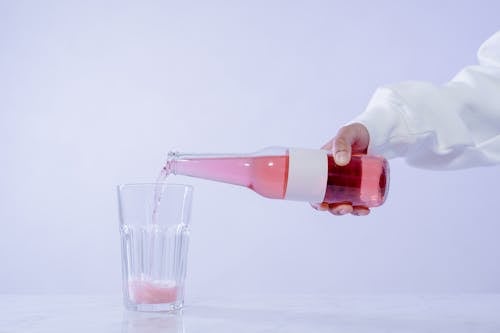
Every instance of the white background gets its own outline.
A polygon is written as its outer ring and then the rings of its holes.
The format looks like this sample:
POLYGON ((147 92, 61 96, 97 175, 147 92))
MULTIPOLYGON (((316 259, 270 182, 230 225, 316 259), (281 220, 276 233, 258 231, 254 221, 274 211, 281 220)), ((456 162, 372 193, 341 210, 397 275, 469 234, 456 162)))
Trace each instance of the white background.
MULTIPOLYGON (((337 128, 361 112, 378 86, 410 79, 444 83, 464 66, 476 63, 475 53, 482 42, 499 29, 498 1, 460 2, 350 1, 308 1, 186 2, 146 1, 131 3, 120 1, 0 1, 0 293, 119 293, 121 283, 116 184, 154 181, 170 149, 193 152, 251 152, 270 145, 319 147, 336 133, 337 128)), ((338 217, 312 210, 308 204, 264 199, 244 188, 175 176, 172 182, 186 182, 195 186, 187 296, 217 297, 225 293, 390 292, 500 292, 500 219, 497 213, 500 180, 498 167, 448 172, 433 172, 411 168, 398 160, 392 160, 390 194, 386 204, 367 217, 338 217)))

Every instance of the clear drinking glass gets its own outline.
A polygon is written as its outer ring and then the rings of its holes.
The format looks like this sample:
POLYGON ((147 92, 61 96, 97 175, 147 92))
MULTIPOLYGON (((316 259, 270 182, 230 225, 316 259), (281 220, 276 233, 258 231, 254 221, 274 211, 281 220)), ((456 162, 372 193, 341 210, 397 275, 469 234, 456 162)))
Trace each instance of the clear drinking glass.
POLYGON ((118 195, 120 219, 120 228, 122 255, 122 276, 124 304, 127 309, 141 311, 167 311, 179 309, 183 306, 189 234, 189 224, 193 189, 190 185, 156 183, 158 184, 128 184, 118 186, 118 195))

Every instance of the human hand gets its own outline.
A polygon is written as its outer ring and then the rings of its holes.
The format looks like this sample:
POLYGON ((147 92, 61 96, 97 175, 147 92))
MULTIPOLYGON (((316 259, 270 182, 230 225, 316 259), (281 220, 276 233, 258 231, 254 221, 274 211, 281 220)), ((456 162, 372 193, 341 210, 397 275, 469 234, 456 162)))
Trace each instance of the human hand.
MULTIPOLYGON (((367 128, 363 125, 359 123, 353 123, 339 129, 336 136, 326 143, 322 148, 323 149, 332 151, 335 163, 340 166, 345 166, 350 162, 352 154, 366 154, 369 142, 369 134, 367 128)), ((370 214, 370 208, 362 206, 353 206, 348 203, 339 203, 329 204, 324 202, 317 204, 312 204, 313 208, 322 211, 328 211, 334 215, 340 215, 351 214, 360 216, 370 214)))

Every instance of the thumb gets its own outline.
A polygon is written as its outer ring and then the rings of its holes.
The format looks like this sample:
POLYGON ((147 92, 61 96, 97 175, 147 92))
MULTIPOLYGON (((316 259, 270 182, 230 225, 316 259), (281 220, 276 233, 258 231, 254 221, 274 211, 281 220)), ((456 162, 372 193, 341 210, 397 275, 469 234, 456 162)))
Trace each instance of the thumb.
POLYGON ((351 144, 349 143, 348 139, 341 137, 335 139, 334 143, 333 156, 336 164, 340 166, 344 166, 348 164, 349 163, 351 158, 352 152, 351 144))
POLYGON ((365 129, 361 124, 353 124, 342 127, 338 132, 337 135, 333 140, 332 145, 332 150, 334 159, 336 164, 342 166, 347 164, 351 161, 351 157, 353 149, 357 152, 365 152, 368 145, 368 134, 363 131, 365 129))

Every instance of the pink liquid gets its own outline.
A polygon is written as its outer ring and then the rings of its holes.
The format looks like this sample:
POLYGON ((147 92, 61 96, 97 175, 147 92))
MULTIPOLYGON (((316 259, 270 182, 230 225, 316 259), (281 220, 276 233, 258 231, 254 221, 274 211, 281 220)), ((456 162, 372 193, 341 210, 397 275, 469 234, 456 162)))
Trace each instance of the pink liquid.
POLYGON ((170 174, 170 171, 166 165, 160 172, 159 175, 156 180, 156 184, 154 194, 152 221, 153 225, 157 223, 158 214, 158 210, 161 203, 162 184, 170 174))
POLYGON ((253 190, 263 196, 270 198, 283 199, 285 195, 288 171, 288 155, 283 156, 268 156, 246 157, 196 158, 175 161, 175 173, 190 176, 228 183, 236 185, 244 186, 253 190))
POLYGON ((328 155, 328 178, 326 192, 324 202, 331 203, 340 203, 345 202, 357 206, 375 207, 381 205, 385 200, 389 183, 388 174, 388 164, 386 160, 376 157, 364 155, 360 155, 352 156, 351 161, 348 165, 342 167, 335 164, 332 155, 328 155))
MULTIPOLYGON (((178 174, 190 176, 228 183, 247 187, 265 197, 279 199, 285 198, 288 175, 288 166, 289 160, 288 155, 277 155, 277 156, 194 158, 175 160, 169 166, 178 174)), ((350 163, 346 166, 340 167, 335 164, 332 156, 328 154, 328 177, 324 202, 331 203, 349 203, 356 205, 371 207, 379 206, 385 201, 388 185, 388 164, 384 159, 363 155, 353 156, 350 163)))
MULTIPOLYGON (((178 291, 175 281, 153 281, 136 279, 136 280, 129 280, 129 298, 136 304, 153 304, 172 303, 177 301, 178 291)), ((169 175, 170 171, 167 167, 163 167, 157 179, 154 194, 152 220, 152 224, 158 224, 158 213, 161 202, 162 196, 163 183, 169 175)), ((149 244, 149 252, 151 253, 155 250, 152 248, 153 244, 149 244)))
POLYGON ((152 304, 171 303, 177 301, 178 289, 174 282, 170 283, 162 282, 158 283, 150 281, 137 280, 133 280, 129 282, 129 292, 131 300, 137 304, 152 304))

